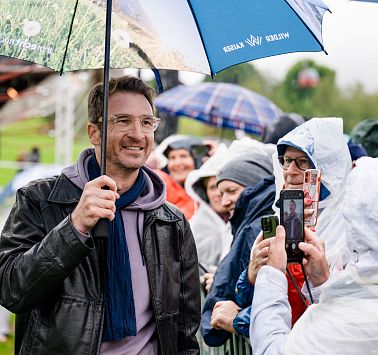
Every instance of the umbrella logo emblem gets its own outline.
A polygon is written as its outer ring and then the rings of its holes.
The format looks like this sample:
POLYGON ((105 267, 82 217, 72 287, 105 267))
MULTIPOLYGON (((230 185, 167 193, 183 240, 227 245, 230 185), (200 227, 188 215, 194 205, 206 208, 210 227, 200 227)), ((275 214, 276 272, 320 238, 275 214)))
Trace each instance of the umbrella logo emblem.
POLYGON ((37 35, 41 30, 41 26, 40 22, 36 21, 33 21, 25 20, 23 28, 23 33, 27 36, 31 37, 37 35))
POLYGON ((262 37, 260 36, 254 37, 251 33, 250 37, 245 40, 246 43, 253 47, 255 47, 256 44, 258 46, 261 45, 262 37))

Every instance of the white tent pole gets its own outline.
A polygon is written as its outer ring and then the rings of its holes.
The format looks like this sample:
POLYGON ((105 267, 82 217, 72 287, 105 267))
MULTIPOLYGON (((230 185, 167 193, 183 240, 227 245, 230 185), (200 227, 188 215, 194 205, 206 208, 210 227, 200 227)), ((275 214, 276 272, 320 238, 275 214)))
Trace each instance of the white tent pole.
POLYGON ((66 165, 72 162, 73 155, 74 133, 74 102, 73 91, 70 85, 72 73, 67 73, 62 76, 61 80, 58 81, 55 104, 55 164, 66 165))

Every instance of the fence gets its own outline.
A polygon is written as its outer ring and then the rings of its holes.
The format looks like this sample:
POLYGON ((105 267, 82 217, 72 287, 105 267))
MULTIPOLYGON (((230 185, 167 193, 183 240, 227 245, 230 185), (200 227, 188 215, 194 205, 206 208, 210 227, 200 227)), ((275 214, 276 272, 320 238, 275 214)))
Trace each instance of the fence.
MULTIPOLYGON (((236 334, 232 334, 229 340, 223 345, 219 347, 210 347, 207 345, 205 343, 199 332, 198 332, 197 336, 200 347, 200 351, 201 355, 252 355, 252 350, 248 339, 243 336, 236 334)), ((201 288, 201 305, 203 306, 205 298, 202 287, 201 288)))
POLYGON ((210 347, 204 343, 202 338, 199 334, 198 337, 200 347, 200 351, 201 355, 252 355, 252 350, 250 346, 249 341, 244 337, 236 334, 232 334, 230 338, 223 346, 217 347, 210 347))

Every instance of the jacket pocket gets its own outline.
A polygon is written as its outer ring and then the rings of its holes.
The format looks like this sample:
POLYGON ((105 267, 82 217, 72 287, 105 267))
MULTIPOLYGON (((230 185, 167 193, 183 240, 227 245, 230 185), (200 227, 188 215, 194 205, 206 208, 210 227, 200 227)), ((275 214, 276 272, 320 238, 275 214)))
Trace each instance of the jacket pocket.
POLYGON ((163 335, 164 333, 163 340, 164 344, 162 344, 163 353, 168 355, 173 355, 178 353, 178 346, 177 348, 178 340, 178 332, 179 312, 169 314, 165 314, 157 318, 158 324, 159 329, 163 335))
POLYGON ((93 336, 100 330, 100 317, 99 306, 84 299, 64 295, 59 301, 54 304, 48 304, 42 305, 32 311, 29 323, 23 341, 21 348, 20 355, 41 355, 78 354, 83 355, 90 354, 97 348, 98 336, 93 336))

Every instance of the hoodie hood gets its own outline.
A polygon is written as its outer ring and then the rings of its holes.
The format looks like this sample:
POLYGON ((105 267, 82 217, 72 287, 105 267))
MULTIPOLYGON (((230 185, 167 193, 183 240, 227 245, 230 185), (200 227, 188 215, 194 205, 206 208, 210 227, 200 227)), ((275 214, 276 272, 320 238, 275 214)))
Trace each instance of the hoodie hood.
MULTIPOLYGON (((142 168, 146 178, 147 185, 143 195, 139 196, 133 203, 126 208, 126 210, 152 210, 164 204, 166 200, 166 190, 165 185, 159 176, 150 169, 144 166, 142 168)), ((89 181, 88 168, 88 163, 89 159, 94 153, 94 148, 88 148, 81 152, 75 165, 63 169, 62 174, 66 176, 74 184, 81 189, 83 189, 85 184, 89 181)))
MULTIPOLYGON (((277 151, 278 155, 283 155, 287 146, 290 146, 304 152, 310 160, 312 167, 321 170, 321 201, 319 207, 322 208, 329 204, 339 196, 344 187, 346 178, 352 167, 349 151, 343 135, 343 122, 341 118, 313 118, 290 132, 279 140, 277 146, 277 151)), ((279 187, 278 192, 282 189, 283 184, 283 171, 278 162, 279 170, 275 171, 276 181, 282 183, 279 187)), ((276 157, 272 161, 277 162, 276 157)))
POLYGON ((351 173, 346 186, 347 193, 343 206, 343 212, 346 225, 346 242, 351 254, 351 265, 356 271, 359 276, 367 281, 378 284, 378 240, 377 235, 378 229, 377 225, 378 217, 378 181, 376 177, 378 169, 378 158, 366 158, 357 159, 356 166, 351 173))
MULTIPOLYGON (((273 156, 274 173, 276 180, 276 201, 278 201, 280 192, 284 186, 283 171, 278 162, 277 155, 282 155, 288 145, 300 150, 306 154, 310 160, 313 167, 321 170, 321 200, 319 203, 319 216, 316 228, 317 234, 326 242, 326 251, 328 260, 332 268, 342 269, 349 260, 349 253, 346 249, 345 240, 345 223, 341 211, 341 205, 346 192, 345 187, 346 180, 351 170, 352 166, 351 160, 348 148, 343 135, 343 122, 341 118, 314 118, 299 126, 280 139, 277 145, 277 151, 273 156)), ((275 211, 278 213, 278 208, 274 206, 275 211)))

